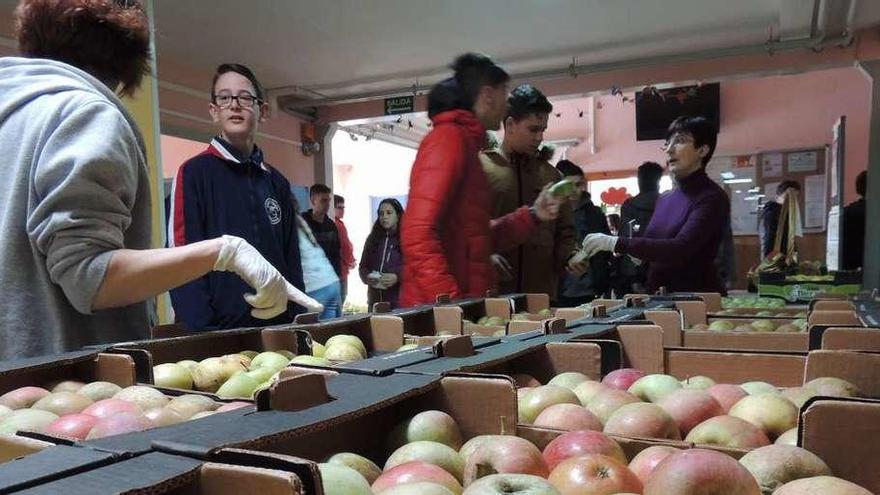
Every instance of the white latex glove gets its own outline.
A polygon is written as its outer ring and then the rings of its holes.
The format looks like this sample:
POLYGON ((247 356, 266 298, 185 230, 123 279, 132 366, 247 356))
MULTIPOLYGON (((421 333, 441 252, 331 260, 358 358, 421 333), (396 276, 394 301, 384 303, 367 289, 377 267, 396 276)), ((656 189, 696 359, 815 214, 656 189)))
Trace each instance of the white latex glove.
POLYGON ((598 233, 594 233, 586 236, 583 242, 583 250, 586 254, 587 258, 589 258, 602 251, 613 252, 619 237, 598 233))
POLYGON ((260 319, 270 319, 284 312, 287 308, 289 299, 305 307, 310 312, 323 312, 323 305, 306 295, 291 284, 251 245, 242 238, 226 235, 221 237, 222 243, 221 249, 214 266, 214 271, 227 271, 239 275, 245 282, 256 290, 255 294, 245 294, 244 299, 252 306, 251 315, 260 319))

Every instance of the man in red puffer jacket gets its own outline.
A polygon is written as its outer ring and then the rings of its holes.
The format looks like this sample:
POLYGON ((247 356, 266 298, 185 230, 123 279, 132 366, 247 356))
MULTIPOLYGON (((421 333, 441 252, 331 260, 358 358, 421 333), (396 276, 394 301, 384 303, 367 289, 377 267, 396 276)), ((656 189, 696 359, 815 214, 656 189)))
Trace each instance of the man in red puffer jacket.
POLYGON ((487 129, 497 130, 506 111, 508 74, 485 56, 465 53, 453 63, 454 77, 437 84, 429 95, 429 113, 434 128, 422 141, 411 173, 409 197, 401 233, 403 260, 400 303, 402 307, 433 303, 438 295, 445 294, 453 298, 482 297, 494 284, 494 270, 490 263, 490 256, 493 252, 511 249, 524 241, 538 222, 556 219, 560 204, 544 188, 532 207, 522 207, 498 219, 491 219, 492 192, 477 155, 485 143, 487 129))

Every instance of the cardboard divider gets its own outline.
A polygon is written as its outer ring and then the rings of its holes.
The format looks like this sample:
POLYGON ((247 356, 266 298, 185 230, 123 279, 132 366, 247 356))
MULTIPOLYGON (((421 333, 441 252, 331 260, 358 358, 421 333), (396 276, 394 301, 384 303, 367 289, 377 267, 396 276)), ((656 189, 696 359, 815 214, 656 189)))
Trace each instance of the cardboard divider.
POLYGON ((686 328, 699 324, 707 324, 707 312, 706 303, 702 301, 675 301, 675 306, 681 313, 683 317, 683 326, 686 328))
POLYGON ((654 311, 644 311, 644 318, 651 321, 662 328, 663 334, 663 345, 666 347, 679 347, 683 345, 683 329, 682 331, 683 317, 679 311, 658 310, 654 311))
POLYGON ((152 339, 176 337, 184 336, 191 333, 183 324, 175 323, 171 323, 173 324, 158 325, 151 328, 150 332, 150 336, 152 339))
POLYGON ((618 325, 617 330, 623 349, 626 366, 640 369, 649 373, 662 373, 664 369, 663 338, 663 329, 657 325, 618 325))
POLYGON ((14 368, 14 364, 10 364, 9 368, 0 372, 0 395, 14 389, 26 386, 38 386, 51 389, 52 384, 66 380, 75 380, 87 383, 94 381, 108 381, 124 387, 136 384, 136 372, 134 359, 129 356, 90 352, 91 353, 76 353, 76 357, 67 357, 63 355, 54 360, 50 357, 40 364, 18 368, 14 368))
POLYGON ((267 389, 260 390, 257 394, 256 401, 258 410, 271 410, 291 412, 307 409, 334 400, 327 391, 326 380, 333 378, 327 374, 319 372, 307 372, 295 375, 287 374, 282 376, 267 389))
POLYGON ((699 375, 707 376, 717 382, 738 384, 750 381, 767 381, 777 386, 794 387, 802 385, 807 358, 804 354, 788 353, 731 352, 675 348, 665 350, 665 373, 681 379, 699 375))
POLYGON ((561 319, 565 320, 567 324, 579 320, 581 320, 590 316, 589 312, 585 309, 581 308, 557 308, 554 315, 555 318, 561 319))
POLYGON ((880 329, 872 328, 833 327, 825 330, 822 335, 821 348, 828 350, 842 350, 873 351, 880 352, 880 329))
POLYGON ((706 305, 706 309, 708 313, 714 313, 722 310, 722 297, 720 293, 709 293, 697 292, 693 294, 697 296, 704 301, 706 305))
POLYGON ((861 352, 826 350, 818 350, 809 352, 804 377, 804 382, 821 377, 836 377, 849 381, 858 387, 867 397, 880 398, 880 354, 861 352))
POLYGON ((837 325, 861 325, 861 321, 855 311, 849 310, 850 311, 830 310, 828 311, 815 311, 811 312, 808 318, 808 324, 812 325, 816 324, 837 325))
POLYGON ((853 311, 855 308, 852 302, 844 300, 824 300, 818 299, 810 302, 809 307, 811 311, 853 311))
POLYGON ((683 332, 683 339, 682 346, 688 348, 720 349, 727 350, 758 350, 792 352, 806 352, 809 348, 809 334, 801 333, 747 332, 729 332, 695 331, 688 330, 683 332))
POLYGON ((815 454, 828 464, 835 476, 851 481, 875 493, 880 493, 880 442, 877 441, 880 422, 880 401, 848 400, 817 398, 807 403, 802 410, 799 425, 799 445, 815 454))
POLYGON ((0 435, 0 464, 8 462, 18 458, 39 452, 55 445, 54 443, 16 435, 0 435))

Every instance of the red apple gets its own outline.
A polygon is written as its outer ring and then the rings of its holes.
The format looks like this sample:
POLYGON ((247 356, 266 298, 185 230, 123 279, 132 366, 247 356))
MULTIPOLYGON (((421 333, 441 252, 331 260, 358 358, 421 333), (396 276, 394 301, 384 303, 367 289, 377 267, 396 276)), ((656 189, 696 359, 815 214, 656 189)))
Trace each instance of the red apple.
POLYGON ((708 388, 707 391, 721 406, 725 414, 729 411, 730 408, 740 400, 748 395, 748 393, 738 385, 726 384, 717 384, 708 388))
POLYGON ((132 413, 141 413, 141 410, 135 403, 119 399, 110 398, 98 401, 84 409, 81 413, 94 416, 100 419, 104 419, 123 412, 132 413))
POLYGON ((488 441, 504 437, 504 435, 478 435, 470 439, 459 449, 459 453, 465 463, 473 453, 484 443, 488 441))
POLYGON ((632 492, 641 493, 643 487, 641 481, 630 471, 626 465, 613 458, 597 454, 590 454, 568 459, 560 463, 551 473, 548 480, 562 495, 611 495, 623 492, 632 492))
POLYGON ((779 394, 767 393, 765 394, 751 395, 742 399, 729 410, 729 415, 743 419, 762 429, 770 438, 774 439, 797 425, 799 410, 791 401, 779 394))
POLYGON ((603 422, 603 424, 607 421, 611 414, 621 407, 627 404, 641 402, 638 398, 627 392, 620 390, 609 388, 598 393, 587 403, 586 408, 603 422))
POLYGON ((455 494, 461 494, 462 488, 459 482, 450 474, 438 466, 418 461, 415 461, 397 466, 382 473, 371 486, 374 493, 379 493, 386 489, 398 485, 419 482, 428 482, 438 484, 446 487, 455 494))
MULTIPOLYGON (((427 482, 413 482, 394 486, 382 491, 377 495, 456 495, 444 486, 438 484, 427 482)), ((333 492, 324 491, 325 495, 332 494, 333 492)), ((370 493, 373 493, 371 489, 370 493)))
POLYGON ((610 457, 622 463, 627 463, 626 456, 618 443, 603 433, 585 430, 565 433, 552 440, 544 449, 543 456, 547 465, 551 471, 560 463, 566 459, 589 454, 599 454, 610 457))
POLYGON ((682 436, 686 436, 695 426, 709 418, 725 414, 722 407, 709 393, 703 390, 691 389, 683 389, 674 392, 660 400, 657 404, 674 419, 678 425, 682 436))
POLYGON ((573 390, 573 391, 580 401, 581 405, 586 406, 591 399, 600 392, 610 388, 597 381, 592 380, 588 380, 578 384, 573 390))
POLYGON ((70 438, 83 441, 99 419, 88 414, 76 413, 62 416, 53 422, 46 428, 45 433, 58 436, 65 438, 70 438))
POLYGON ((90 440, 115 435, 145 430, 154 427, 154 424, 140 412, 120 412, 111 416, 99 419, 91 429, 87 435, 86 439, 90 440))
POLYGON ((554 404, 543 410, 538 416, 534 422, 535 426, 550 428, 568 431, 579 430, 592 430, 601 431, 603 427, 602 422, 594 415, 588 411, 581 405, 569 404, 554 404))
POLYGON ((648 403, 634 403, 625 405, 613 413, 605 424, 603 432, 608 434, 631 437, 669 439, 680 441, 681 437, 678 425, 673 418, 657 405, 648 403))
POLYGON ((625 391, 629 389, 629 387, 639 379, 647 375, 644 371, 632 368, 625 368, 611 371, 602 379, 601 383, 606 386, 612 388, 625 391))
POLYGON ((644 483, 646 483, 650 475, 657 466, 664 460, 671 455, 681 451, 681 449, 668 446, 656 445, 647 448, 638 453, 631 461, 629 465, 630 470, 644 483))
POLYGON ((461 481, 464 467, 464 462, 457 451, 444 444, 438 442, 422 441, 415 441, 402 446, 393 452, 386 461, 383 470, 386 471, 408 462, 419 461, 439 466, 461 481))
POLYGON ((487 476, 476 481, 468 486, 465 490, 463 495, 559 495, 559 492, 546 480, 537 476, 521 474, 497 474, 487 476))
POLYGON ((806 478, 787 483, 775 491, 772 495, 873 495, 871 492, 851 482, 838 478, 830 476, 820 476, 816 477, 806 478))
POLYGON ((739 462, 750 471, 758 482, 763 492, 770 493, 787 483, 799 479, 820 476, 832 476, 831 470, 825 462, 814 454, 802 448, 786 445, 771 445, 752 450, 742 457, 739 462))
POLYGON ((464 485, 469 486, 473 481, 492 474, 506 473, 517 474, 528 474, 536 476, 545 477, 549 474, 549 470, 541 451, 530 442, 522 438, 514 436, 499 436, 488 439, 481 443, 467 459, 464 469, 464 485))
POLYGON ((519 422, 524 423, 531 424, 543 410, 551 405, 564 403, 575 404, 581 404, 574 392, 567 388, 556 385, 545 385, 535 388, 525 395, 521 401, 518 401, 519 422))
POLYGON ((0 404, 14 410, 31 407, 35 403, 42 398, 49 395, 49 391, 43 388, 30 386, 26 386, 15 389, 0 396, 0 404))
POLYGON ((750 449, 769 445, 770 441, 766 435, 761 429, 742 419, 727 415, 711 418, 693 428, 684 440, 697 444, 718 445, 730 447, 750 449))
POLYGON ((731 457, 719 452, 702 449, 689 449, 670 456, 658 465, 645 484, 643 495, 698 495, 713 494, 736 495, 761 495, 761 491, 757 483, 748 470, 731 457))

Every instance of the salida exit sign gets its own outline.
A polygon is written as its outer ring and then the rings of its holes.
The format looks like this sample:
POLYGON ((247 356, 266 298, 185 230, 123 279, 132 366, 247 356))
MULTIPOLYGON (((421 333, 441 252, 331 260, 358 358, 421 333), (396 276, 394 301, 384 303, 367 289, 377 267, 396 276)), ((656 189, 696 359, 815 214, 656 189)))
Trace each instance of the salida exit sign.
POLYGON ((414 96, 404 96, 402 97, 388 98, 384 100, 385 111, 385 115, 392 115, 410 113, 414 112, 414 96))

